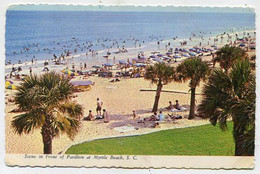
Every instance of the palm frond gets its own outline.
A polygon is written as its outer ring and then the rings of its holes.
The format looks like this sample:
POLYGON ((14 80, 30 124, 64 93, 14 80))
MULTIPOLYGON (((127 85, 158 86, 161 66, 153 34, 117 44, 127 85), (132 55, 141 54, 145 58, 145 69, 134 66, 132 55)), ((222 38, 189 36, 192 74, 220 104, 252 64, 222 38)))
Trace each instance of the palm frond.
POLYGON ((27 134, 31 132, 33 130, 41 127, 44 123, 44 119, 45 119, 44 115, 45 114, 38 110, 39 111, 33 111, 13 117, 15 118, 12 121, 12 126, 14 129, 16 133, 20 134, 24 133, 27 134))

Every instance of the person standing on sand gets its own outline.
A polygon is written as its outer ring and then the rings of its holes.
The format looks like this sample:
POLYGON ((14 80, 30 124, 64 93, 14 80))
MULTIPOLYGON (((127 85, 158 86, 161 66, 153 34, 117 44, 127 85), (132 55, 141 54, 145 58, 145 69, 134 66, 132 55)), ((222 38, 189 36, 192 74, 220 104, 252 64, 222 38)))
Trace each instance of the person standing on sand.
POLYGON ((136 119, 136 113, 134 109, 133 112, 133 119, 136 119))
POLYGON ((101 114, 101 113, 103 102, 99 100, 101 99, 97 98, 97 106, 96 110, 97 112, 97 116, 100 116, 101 114))

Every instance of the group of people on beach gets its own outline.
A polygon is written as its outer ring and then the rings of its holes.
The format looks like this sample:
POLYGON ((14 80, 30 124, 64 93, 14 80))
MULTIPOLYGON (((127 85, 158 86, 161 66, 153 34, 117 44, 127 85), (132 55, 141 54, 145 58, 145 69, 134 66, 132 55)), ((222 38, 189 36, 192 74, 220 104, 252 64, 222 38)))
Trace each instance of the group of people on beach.
POLYGON ((107 110, 105 109, 102 110, 103 103, 98 97, 97 99, 97 105, 96 109, 97 115, 95 116, 93 115, 92 110, 89 110, 89 112, 88 116, 84 117, 83 120, 91 121, 96 120, 104 119, 104 122, 107 123, 110 121, 110 116, 107 110), (101 111, 103 111, 103 115, 102 113, 101 111))

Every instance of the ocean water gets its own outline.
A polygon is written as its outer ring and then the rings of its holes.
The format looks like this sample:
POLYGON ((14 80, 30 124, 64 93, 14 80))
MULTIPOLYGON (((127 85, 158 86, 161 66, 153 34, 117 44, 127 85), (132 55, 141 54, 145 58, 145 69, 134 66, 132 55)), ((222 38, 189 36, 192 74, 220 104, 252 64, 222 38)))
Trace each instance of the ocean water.
MULTIPOLYGON (((71 52, 75 55, 82 54, 94 50, 109 50, 121 48, 133 48, 176 37, 186 39, 190 37, 194 34, 197 36, 210 37, 224 32, 248 30, 255 30, 255 14, 251 13, 191 13, 169 12, 87 12, 77 11, 73 12, 55 11, 12 11, 8 10, 6 16, 6 62, 10 60, 15 64, 20 60, 22 62, 34 60, 39 60, 52 59, 54 54, 58 56, 66 50, 71 52)), ((105 55, 101 51, 100 56, 105 55)))

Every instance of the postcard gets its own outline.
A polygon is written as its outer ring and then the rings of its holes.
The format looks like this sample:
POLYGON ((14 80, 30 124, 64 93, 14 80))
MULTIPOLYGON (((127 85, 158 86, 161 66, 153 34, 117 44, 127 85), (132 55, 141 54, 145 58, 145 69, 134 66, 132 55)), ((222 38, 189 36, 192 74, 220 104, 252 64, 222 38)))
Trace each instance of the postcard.
POLYGON ((129 168, 170 168, 217 169, 254 169, 255 139, 256 72, 255 68, 256 54, 256 39, 255 12, 254 8, 230 7, 152 6, 54 5, 43 4, 39 5, 10 5, 6 12, 5 44, 5 161, 8 166, 104 167, 129 168))

